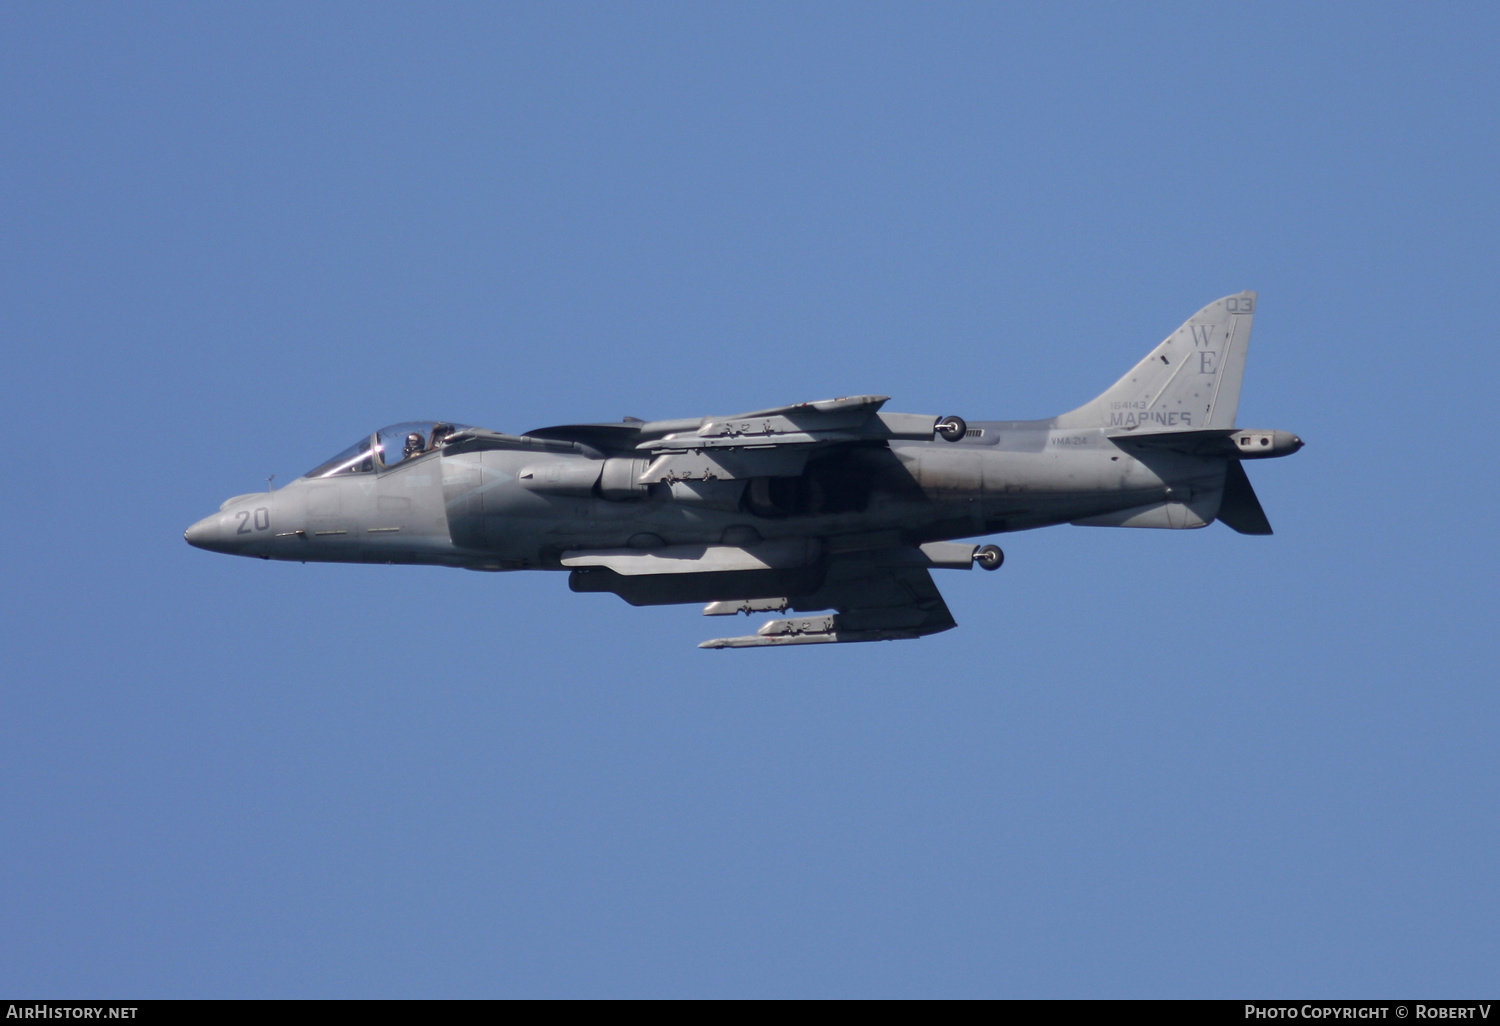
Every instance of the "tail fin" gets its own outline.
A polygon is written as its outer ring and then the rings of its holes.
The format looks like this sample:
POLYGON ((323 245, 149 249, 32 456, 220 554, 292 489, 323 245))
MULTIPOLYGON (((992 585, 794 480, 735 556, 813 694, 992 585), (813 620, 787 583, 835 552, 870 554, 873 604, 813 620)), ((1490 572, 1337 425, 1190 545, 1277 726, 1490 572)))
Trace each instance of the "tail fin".
POLYGON ((1210 303, 1181 326, 1113 386, 1090 403, 1055 419, 1057 428, 1112 428, 1128 431, 1138 429, 1152 433, 1234 427, 1257 293, 1247 291, 1210 303))

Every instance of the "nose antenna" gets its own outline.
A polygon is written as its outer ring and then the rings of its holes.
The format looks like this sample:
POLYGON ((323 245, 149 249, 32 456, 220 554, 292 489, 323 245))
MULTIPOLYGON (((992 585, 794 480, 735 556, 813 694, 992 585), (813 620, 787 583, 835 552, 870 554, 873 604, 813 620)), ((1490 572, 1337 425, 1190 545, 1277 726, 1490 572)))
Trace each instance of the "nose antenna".
POLYGON ((274 490, 274 481, 275 475, 273 474, 268 477, 268 493, 273 492, 274 490))

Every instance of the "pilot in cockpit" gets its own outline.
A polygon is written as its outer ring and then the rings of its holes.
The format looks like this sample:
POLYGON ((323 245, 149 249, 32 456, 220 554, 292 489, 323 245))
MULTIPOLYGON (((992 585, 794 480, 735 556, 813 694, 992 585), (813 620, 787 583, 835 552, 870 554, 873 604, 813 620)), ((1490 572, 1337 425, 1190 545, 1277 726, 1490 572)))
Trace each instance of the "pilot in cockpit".
POLYGON ((424 439, 420 433, 412 432, 407 435, 405 441, 403 449, 403 460, 409 459, 422 454, 425 450, 424 439))

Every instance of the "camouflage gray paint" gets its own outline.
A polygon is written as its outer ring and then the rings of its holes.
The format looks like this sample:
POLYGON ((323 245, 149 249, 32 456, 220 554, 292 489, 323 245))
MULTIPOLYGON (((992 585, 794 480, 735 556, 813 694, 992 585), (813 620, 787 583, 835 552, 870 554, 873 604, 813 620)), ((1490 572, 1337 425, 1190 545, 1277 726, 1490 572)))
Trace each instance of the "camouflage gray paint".
POLYGON ((754 635, 705 641, 704 647, 741 647, 914 638, 956 625, 928 573, 933 568, 999 567, 999 548, 953 540, 1059 524, 1186 529, 1220 520, 1243 534, 1272 533, 1240 463, 1295 452, 1304 443, 1285 431, 1238 431, 1234 425, 1256 297, 1247 291, 1206 306, 1097 399, 1062 416, 1040 421, 977 421, 883 412, 884 396, 857 396, 717 418, 559 426, 516 435, 429 421, 384 428, 279 491, 236 496, 185 532, 189 544, 215 551, 280 560, 436 564, 479 570, 568 570, 573 591, 611 591, 635 605, 706 602, 705 614, 835 610, 834 614, 770 620, 754 635))

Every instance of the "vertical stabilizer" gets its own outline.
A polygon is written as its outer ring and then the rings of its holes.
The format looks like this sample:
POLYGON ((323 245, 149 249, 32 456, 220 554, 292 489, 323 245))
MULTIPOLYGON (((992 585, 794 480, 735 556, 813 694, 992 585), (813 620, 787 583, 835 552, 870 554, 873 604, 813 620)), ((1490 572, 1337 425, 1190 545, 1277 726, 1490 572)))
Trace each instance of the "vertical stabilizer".
POLYGON ((1210 303, 1181 326, 1113 386, 1090 403, 1055 419, 1058 428, 1105 428, 1152 433, 1234 427, 1257 293, 1247 291, 1210 303))

